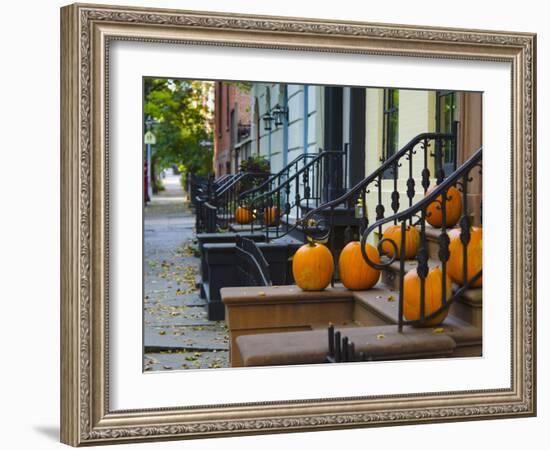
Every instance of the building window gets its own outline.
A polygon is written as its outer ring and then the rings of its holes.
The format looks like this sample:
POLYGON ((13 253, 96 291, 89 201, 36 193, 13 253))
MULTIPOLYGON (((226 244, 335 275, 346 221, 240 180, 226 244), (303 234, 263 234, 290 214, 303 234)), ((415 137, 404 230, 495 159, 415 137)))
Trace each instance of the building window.
MULTIPOLYGON (((458 97, 457 93, 453 91, 437 91, 436 96, 436 132, 441 133, 452 133, 454 129, 454 125, 458 120, 459 116, 458 97)), ((450 145, 447 145, 442 148, 443 152, 443 162, 445 175, 448 175, 454 171, 456 167, 456 156, 450 145)))
MULTIPOLYGON (((399 90, 395 89, 384 89, 383 106, 383 124, 382 147, 382 162, 385 161, 398 151, 398 123, 399 101, 399 90)), ((384 175, 385 178, 393 177, 393 172, 389 169, 384 175)))

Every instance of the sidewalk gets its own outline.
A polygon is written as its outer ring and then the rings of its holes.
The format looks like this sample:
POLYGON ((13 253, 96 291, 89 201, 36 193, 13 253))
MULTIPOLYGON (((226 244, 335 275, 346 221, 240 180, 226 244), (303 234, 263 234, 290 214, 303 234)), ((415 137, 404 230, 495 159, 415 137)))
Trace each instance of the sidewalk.
POLYGON ((144 370, 148 371, 228 367, 228 333, 224 322, 208 321, 204 305, 204 300, 200 299, 195 284, 200 262, 199 258, 195 256, 193 246, 195 218, 193 213, 184 203, 184 196, 178 177, 170 172, 163 180, 166 190, 153 197, 152 203, 145 207, 144 220, 144 370))

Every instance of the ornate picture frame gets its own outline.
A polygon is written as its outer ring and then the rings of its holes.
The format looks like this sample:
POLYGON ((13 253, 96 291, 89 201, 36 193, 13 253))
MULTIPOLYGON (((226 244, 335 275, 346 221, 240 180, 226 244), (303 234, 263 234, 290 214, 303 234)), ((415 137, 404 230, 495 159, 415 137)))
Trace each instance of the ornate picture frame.
POLYGON ((536 34, 424 27, 218 13, 75 4, 61 9, 61 430, 61 441, 74 446, 168 439, 183 439, 282 432, 292 432, 374 426, 533 416, 536 412, 536 34), (289 401, 121 411, 112 411, 109 404, 108 266, 108 152, 108 79, 109 45, 116 40, 165 43, 198 43, 206 45, 432 58, 506 62, 511 64, 512 196, 512 306, 511 385, 509 389, 289 401))

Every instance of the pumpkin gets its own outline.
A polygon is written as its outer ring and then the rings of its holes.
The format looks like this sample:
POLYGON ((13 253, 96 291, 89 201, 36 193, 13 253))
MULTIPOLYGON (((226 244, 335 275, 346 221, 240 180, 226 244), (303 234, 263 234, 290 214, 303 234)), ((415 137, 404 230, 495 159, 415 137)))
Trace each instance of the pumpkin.
MULTIPOLYGON (((412 321, 420 319, 421 311, 421 301, 420 297, 421 281, 416 268, 409 271, 404 277, 403 298, 403 313, 406 320, 412 321)), ((442 284, 443 274, 439 267, 431 268, 425 280, 425 312, 424 317, 428 317, 442 306, 442 284)), ((439 324, 444 321, 450 308, 447 308, 429 320, 417 326, 434 326, 439 324)), ((452 291, 451 281, 447 275, 446 286, 446 299, 450 298, 452 291)))
POLYGON ((272 207, 264 209, 264 221, 265 225, 270 226, 278 225, 279 220, 280 216, 280 209, 276 206, 272 206, 272 207))
POLYGON ((329 249, 322 244, 311 242, 300 247, 293 256, 292 267, 292 271, 295 282, 302 290, 309 291, 319 291, 325 289, 329 284, 332 278, 334 267, 333 257, 329 249))
POLYGON ((245 207, 241 206, 240 206, 236 209, 235 214, 235 219, 238 224, 248 224, 252 222, 253 220, 253 214, 251 210, 245 207))
MULTIPOLYGON (((354 241, 347 244, 341 252, 339 258, 339 273, 340 279, 345 287, 351 290, 366 290, 372 288, 378 282, 380 275, 380 271, 370 266, 363 257, 361 250, 361 245, 359 241, 354 241)), ((377 249, 366 242, 365 249, 370 260, 376 263, 380 263, 380 257, 377 249)))
MULTIPOLYGON (((463 245, 460 239, 461 229, 453 229, 448 233, 450 238, 449 251, 450 255, 447 264, 447 273, 454 282, 463 286, 463 245)), ((467 278, 472 279, 478 272, 482 270, 482 227, 470 227, 470 240, 467 246, 467 278)), ((482 275, 475 282, 471 284, 471 287, 482 287, 482 275)))
MULTIPOLYGON (((406 226, 405 239, 405 259, 412 259, 415 257, 420 244, 420 235, 417 229, 413 226, 406 226)), ((397 253, 396 257, 399 258, 401 249, 401 224, 397 224, 389 227, 383 232, 383 239, 392 240, 396 245, 397 249, 397 253)), ((394 247, 390 242, 384 241, 381 246, 381 250, 390 257, 394 257, 394 247)))
MULTIPOLYGON (((448 189, 446 197, 447 197, 445 208, 446 208, 446 227, 453 227, 459 220, 462 213, 462 201, 461 194, 456 187, 452 186, 448 189)), ((437 228, 441 228, 443 224, 443 220, 441 208, 442 195, 439 195, 436 200, 429 204, 426 210, 426 219, 430 225, 437 228)), ((426 195, 430 194, 437 186, 432 186, 426 193, 426 195)))

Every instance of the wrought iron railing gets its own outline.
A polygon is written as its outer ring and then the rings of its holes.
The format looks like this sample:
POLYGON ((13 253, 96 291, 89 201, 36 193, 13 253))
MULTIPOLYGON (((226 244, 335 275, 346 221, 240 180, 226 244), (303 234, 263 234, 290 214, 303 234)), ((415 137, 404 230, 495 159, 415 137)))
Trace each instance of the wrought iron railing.
POLYGON ((456 153, 458 123, 454 124, 453 133, 442 133, 428 132, 419 134, 411 140, 397 152, 383 162, 380 166, 364 179, 348 190, 345 194, 334 200, 325 203, 310 211, 302 218, 301 225, 305 233, 317 240, 328 240, 331 250, 334 251, 333 239, 334 235, 335 215, 341 209, 355 220, 348 220, 347 236, 346 240, 351 240, 354 234, 358 238, 367 227, 369 223, 369 210, 374 212, 374 220, 380 220, 384 218, 386 213, 386 205, 384 193, 390 187, 390 206, 392 214, 398 213, 404 203, 409 207, 413 205, 414 199, 417 194, 417 180, 419 179, 423 195, 427 192, 434 177, 437 183, 442 182, 445 176, 443 162, 445 150, 456 153), (402 200, 404 186, 400 186, 404 171, 406 175, 406 184, 405 201, 402 200), (374 206, 372 202, 371 193, 375 194, 374 206), (388 180, 388 173, 392 174, 388 180))
POLYGON ((296 158, 277 173, 272 175, 262 183, 256 187, 241 193, 238 200, 240 205, 244 207, 248 207, 252 203, 255 198, 260 196, 263 194, 272 190, 295 173, 299 171, 300 166, 305 166, 308 160, 313 159, 319 155, 313 153, 303 153, 296 158))
MULTIPOLYGON (((469 207, 469 193, 480 193, 469 189, 473 182, 480 183, 482 168, 482 148, 479 148, 466 162, 437 186, 421 200, 403 211, 377 221, 365 229, 361 238, 361 248, 364 259, 371 266, 380 270, 387 270, 398 260, 399 268, 397 275, 399 280, 398 328, 401 332, 404 325, 422 325, 436 318, 450 307, 452 303, 464 294, 466 290, 471 289, 482 276, 482 269, 473 274, 469 267, 468 250, 473 229, 471 223, 472 210, 478 206, 469 207), (420 244, 416 255, 417 265, 415 269, 419 280, 419 313, 417 319, 404 319, 404 294, 406 270, 405 266, 406 256, 406 231, 409 226, 417 227, 420 237, 420 244), (462 273, 457 288, 451 293, 451 282, 447 275, 450 256, 450 242, 447 215, 450 211, 450 202, 458 190, 461 197, 461 213, 459 223, 462 258, 462 273), (431 279, 428 287, 427 280, 430 272, 426 220, 436 209, 441 215, 441 225, 437 239, 438 249, 438 264, 442 276, 431 279), (387 224, 397 224, 400 228, 401 243, 388 238, 383 238, 378 241, 378 248, 381 253, 391 245, 391 256, 387 256, 378 263, 370 259, 364 247, 372 232, 380 229, 387 224), (434 292, 441 292, 441 300, 437 309, 433 307, 434 292), (426 309, 426 297, 429 293, 431 297, 430 313, 426 309), (454 193, 449 194, 452 188, 454 193)), ((475 211, 473 215, 478 215, 481 223, 481 202, 479 203, 479 212, 475 211)), ((411 296, 416 295, 413 289, 411 296)))
POLYGON ((218 228, 222 229, 226 229, 233 220, 238 203, 239 196, 242 191, 251 189, 251 186, 256 186, 264 181, 271 174, 260 172, 239 172, 228 182, 224 183, 222 187, 215 190, 209 201, 210 205, 216 208, 216 219, 218 228))
POLYGON ((218 231, 217 222, 216 207, 209 203, 208 199, 206 198, 197 197, 196 203, 195 220, 195 225, 196 233, 213 233, 218 231))
POLYGON ((253 212, 254 219, 250 224, 251 231, 261 229, 265 234, 266 240, 283 237, 295 229, 301 223, 301 219, 310 209, 319 207, 326 198, 329 178, 338 179, 339 189, 343 190, 347 169, 347 144, 343 151, 321 151, 317 154, 301 168, 285 179, 281 179, 279 184, 255 197, 249 204, 248 208, 253 212), (337 178, 334 174, 343 167, 343 176, 337 178))
POLYGON ((264 256, 254 241, 237 235, 236 242, 237 270, 240 286, 271 286, 272 284, 269 272, 269 266, 264 256))
POLYGON ((197 206, 198 197, 205 191, 208 184, 208 179, 205 177, 201 177, 196 175, 192 173, 187 173, 187 190, 191 204, 195 207, 197 206))
POLYGON ((355 349, 355 344, 346 336, 342 336, 341 331, 335 331, 334 326, 329 323, 328 330, 328 352, 326 356, 326 362, 333 363, 368 361, 369 360, 366 354, 362 352, 357 353, 355 349))

